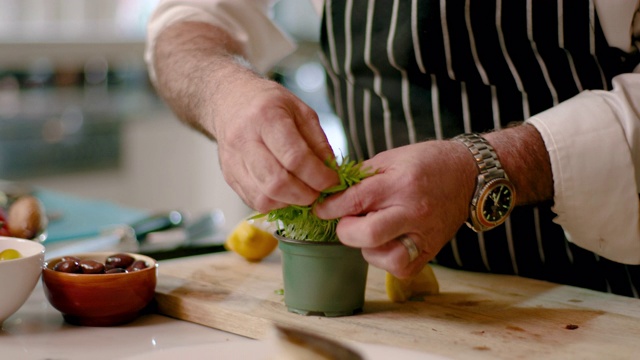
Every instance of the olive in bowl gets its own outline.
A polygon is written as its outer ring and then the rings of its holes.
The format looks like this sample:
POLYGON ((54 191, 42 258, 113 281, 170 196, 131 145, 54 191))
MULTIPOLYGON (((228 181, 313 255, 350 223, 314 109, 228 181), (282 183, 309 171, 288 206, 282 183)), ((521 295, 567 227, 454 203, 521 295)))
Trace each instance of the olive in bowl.
POLYGON ((0 290, 0 324, 19 309, 26 301, 32 292, 40 278, 44 261, 44 257, 45 249, 43 245, 35 241, 8 237, 0 237, 0 284, 4 290, 0 290))
POLYGON ((111 326, 124 324, 133 321, 153 301, 157 279, 157 261, 150 257, 138 254, 128 253, 95 252, 72 255, 50 259, 46 262, 42 275, 42 282, 46 298, 54 308, 61 312, 67 323, 84 326, 111 326))

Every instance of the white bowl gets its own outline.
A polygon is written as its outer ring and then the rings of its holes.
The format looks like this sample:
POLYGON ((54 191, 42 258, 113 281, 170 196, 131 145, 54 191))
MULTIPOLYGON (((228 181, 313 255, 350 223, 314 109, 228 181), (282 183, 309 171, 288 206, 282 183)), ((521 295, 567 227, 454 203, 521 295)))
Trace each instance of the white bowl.
POLYGON ((0 292, 0 324, 10 316, 14 314, 26 301, 35 287, 40 277, 44 263, 44 257, 45 249, 43 245, 35 241, 8 237, 0 237, 0 252, 6 249, 14 249, 21 253, 22 257, 17 259, 5 260, 0 260, 0 284, 3 288, 0 292))

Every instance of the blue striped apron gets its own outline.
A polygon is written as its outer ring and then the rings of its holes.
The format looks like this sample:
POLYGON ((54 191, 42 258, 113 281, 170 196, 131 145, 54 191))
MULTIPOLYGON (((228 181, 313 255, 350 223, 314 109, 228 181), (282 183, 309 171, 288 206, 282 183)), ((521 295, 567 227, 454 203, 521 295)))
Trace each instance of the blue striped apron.
MULTIPOLYGON (((329 95, 337 115, 343 120, 352 158, 367 159, 384 150, 431 139, 447 139, 464 132, 484 132, 518 123, 587 89, 610 89, 613 76, 632 70, 639 59, 607 45, 592 0, 348 0, 325 2, 321 34, 321 42, 328 79, 329 95)), ((517 275, 636 297, 640 291, 640 267, 615 263, 566 241, 562 228, 553 222, 552 203, 516 208, 507 222, 494 230, 477 234, 463 226, 435 258, 438 264, 459 269, 517 275)))

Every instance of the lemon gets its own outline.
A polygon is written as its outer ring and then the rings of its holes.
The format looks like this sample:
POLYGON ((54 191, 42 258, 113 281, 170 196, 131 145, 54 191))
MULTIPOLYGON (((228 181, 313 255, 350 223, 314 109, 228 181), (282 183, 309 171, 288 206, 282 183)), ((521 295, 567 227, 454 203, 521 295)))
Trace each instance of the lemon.
POLYGON ((386 273, 385 284, 387 295, 391 301, 401 303, 413 299, 417 299, 424 296, 438 294, 439 292, 439 284, 431 267, 427 263, 424 268, 416 275, 412 277, 404 279, 400 279, 389 273, 386 273))
POLYGON ((5 260, 17 259, 22 257, 21 253, 18 251, 14 249, 6 249, 0 252, 0 261, 5 260))
POLYGON ((242 220, 234 229, 227 238, 224 245, 226 249, 234 252, 240 255, 249 261, 258 262, 270 254, 276 247, 278 243, 272 232, 268 231, 268 227, 259 221, 253 220, 242 220))

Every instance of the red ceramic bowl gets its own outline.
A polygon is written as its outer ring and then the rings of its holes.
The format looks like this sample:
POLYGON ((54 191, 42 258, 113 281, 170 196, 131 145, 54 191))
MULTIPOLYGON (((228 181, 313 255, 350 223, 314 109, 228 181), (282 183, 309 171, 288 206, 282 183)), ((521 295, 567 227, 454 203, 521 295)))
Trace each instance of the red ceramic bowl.
MULTIPOLYGON (((137 260, 143 260, 148 266, 144 269, 127 273, 105 274, 86 274, 66 273, 53 270, 55 266, 62 258, 54 258, 47 261, 42 273, 42 281, 45 294, 52 306, 61 312, 66 322, 77 325, 88 326, 111 326, 125 324, 137 318, 141 312, 154 298, 157 276, 158 265, 155 259, 143 255, 128 253, 137 260)), ((90 259, 104 263, 107 257, 114 254, 113 252, 93 252, 95 253, 69 254, 82 259, 90 259)))

